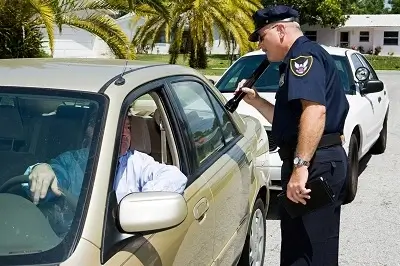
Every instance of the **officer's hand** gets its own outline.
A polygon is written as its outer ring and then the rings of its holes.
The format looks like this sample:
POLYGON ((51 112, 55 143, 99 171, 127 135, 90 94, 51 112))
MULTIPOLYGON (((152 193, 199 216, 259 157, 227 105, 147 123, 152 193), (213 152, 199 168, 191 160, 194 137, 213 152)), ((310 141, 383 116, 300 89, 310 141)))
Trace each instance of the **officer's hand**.
POLYGON ((39 203, 39 198, 43 199, 46 195, 49 187, 51 187, 51 190, 58 196, 62 195, 60 190, 59 190, 56 176, 50 165, 43 163, 45 164, 40 164, 34 167, 29 177, 30 183, 30 188, 32 195, 34 205, 39 203))
POLYGON ((287 187, 287 197, 292 201, 296 203, 301 203, 305 205, 306 205, 306 200, 304 199, 310 199, 310 195, 308 195, 311 191, 310 189, 306 189, 305 185, 308 179, 308 169, 305 167, 298 167, 300 168, 295 168, 292 174, 288 184, 287 187))
POLYGON ((243 80, 239 82, 237 87, 235 91, 235 95, 236 94, 240 91, 242 91, 246 93, 246 95, 243 99, 245 102, 251 105, 252 105, 257 98, 259 96, 257 92, 254 88, 250 88, 244 87, 243 86, 246 81, 246 79, 243 79, 243 80))

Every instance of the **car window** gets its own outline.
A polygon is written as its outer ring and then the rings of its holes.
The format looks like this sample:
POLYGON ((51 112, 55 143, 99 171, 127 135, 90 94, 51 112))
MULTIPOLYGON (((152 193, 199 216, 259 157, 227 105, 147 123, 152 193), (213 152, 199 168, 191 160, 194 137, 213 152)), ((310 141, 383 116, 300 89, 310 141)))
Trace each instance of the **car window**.
POLYGON ((333 56, 342 84, 343 88, 346 93, 349 93, 351 90, 351 81, 352 79, 351 72, 352 74, 351 69, 346 56, 333 56))
POLYGON ((357 54, 352 54, 351 56, 351 60, 354 66, 355 71, 356 70, 360 67, 363 67, 363 65, 359 58, 355 55, 357 54))
POLYGON ((375 80, 379 78, 377 77, 376 73, 373 68, 368 61, 363 55, 359 54, 357 55, 362 62, 364 66, 368 69, 369 69, 370 73, 369 79, 375 79, 375 80))
MULTIPOLYGON (((233 92, 237 88, 237 84, 243 79, 248 78, 265 57, 264 55, 254 55, 252 56, 246 56, 239 59, 218 81, 215 86, 222 92, 233 92)), ((257 88, 258 92, 276 92, 279 87, 279 63, 275 62, 269 65, 269 66, 256 82, 254 86, 257 88)), ((332 55, 339 72, 345 93, 350 92, 351 85, 349 73, 351 73, 346 56, 340 56, 332 55)))
POLYGON ((223 134, 220 127, 218 118, 215 114, 212 105, 203 85, 194 81, 180 81, 171 83, 173 90, 184 113, 183 115, 187 122, 194 145, 195 145, 197 161, 199 165, 201 164, 214 153, 223 147, 223 134))
POLYGON ((225 143, 229 143, 231 141, 237 136, 239 135, 239 133, 235 126, 234 126, 230 116, 227 114, 226 110, 211 92, 207 90, 207 94, 208 94, 218 118, 220 123, 222 127, 222 130, 225 141, 225 143))
MULTIPOLYGON (((235 62, 226 74, 223 75, 216 85, 218 89, 222 92, 232 92, 236 89, 239 82, 244 79, 248 79, 254 71, 261 63, 265 57, 264 55, 258 55, 254 56, 246 56, 241 58, 235 62)), ((274 62, 270 64, 254 85, 259 92, 274 92, 278 89, 279 79, 279 63, 274 62)))
POLYGON ((89 181, 93 170, 98 142, 101 130, 100 126, 104 115, 105 97, 95 94, 87 94, 81 91, 74 92, 68 91, 41 89, 6 88, 2 87, 0 95, 0 124, 5 126, 0 127, 0 210, 2 217, 7 217, 7 223, 0 223, 0 264, 4 265, 3 260, 15 264, 14 258, 18 259, 19 264, 29 264, 33 261, 42 261, 43 256, 47 258, 46 263, 57 263, 66 258, 71 252, 70 248, 75 244, 75 237, 84 212, 84 198, 88 192, 89 181), (45 198, 40 200, 37 205, 33 204, 30 190, 29 177, 32 167, 37 171, 42 168, 36 168, 38 163, 47 163, 57 178, 58 187, 64 194, 58 197, 49 188, 45 198), (14 182, 13 186, 6 186, 7 182, 14 182))

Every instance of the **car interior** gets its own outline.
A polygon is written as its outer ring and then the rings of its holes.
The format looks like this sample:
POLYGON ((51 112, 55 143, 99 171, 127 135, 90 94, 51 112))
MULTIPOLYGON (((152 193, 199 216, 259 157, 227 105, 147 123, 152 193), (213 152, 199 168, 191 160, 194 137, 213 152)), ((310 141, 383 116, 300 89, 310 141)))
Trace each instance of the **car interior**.
POLYGON ((130 108, 131 130, 131 148, 147 154, 153 157, 157 161, 161 163, 172 165, 179 167, 179 161, 175 144, 171 128, 164 108, 161 99, 155 92, 151 92, 140 97, 134 101, 130 108))
MULTIPOLYGON (((73 102, 64 102, 60 99, 43 101, 44 98, 7 96, 0 95, 0 123, 7 126, 0 127, 0 211, 7 219, 7 225, 0 226, 0 235, 4 241, 0 241, 0 256, 13 254, 42 252, 55 246, 63 239, 55 230, 44 214, 48 211, 55 213, 62 211, 68 204, 62 203, 55 207, 44 204, 35 206, 27 197, 21 189, 20 182, 8 187, 7 182, 16 177, 23 175, 28 166, 41 162, 46 162, 62 153, 83 148, 91 142, 87 138, 87 129, 93 118, 92 112, 98 108, 88 102, 79 103, 73 102)), ((135 100, 130 109, 131 115, 131 128, 132 140, 131 147, 152 156, 159 163, 173 164, 179 167, 179 162, 175 143, 165 110, 160 98, 154 91, 135 100)))

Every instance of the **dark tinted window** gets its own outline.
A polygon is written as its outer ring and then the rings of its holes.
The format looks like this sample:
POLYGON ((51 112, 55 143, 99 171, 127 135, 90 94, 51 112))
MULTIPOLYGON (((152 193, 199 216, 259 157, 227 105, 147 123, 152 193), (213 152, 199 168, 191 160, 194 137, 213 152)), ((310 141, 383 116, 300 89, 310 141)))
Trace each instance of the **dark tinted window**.
MULTIPOLYGON (((255 55, 253 56, 246 56, 239 59, 220 79, 216 84, 216 87, 222 92, 233 92, 236 88, 238 83, 243 79, 250 77, 253 72, 265 57, 264 55, 255 55)), ((276 92, 279 87, 279 63, 271 63, 270 65, 257 81, 254 86, 256 87, 259 92, 276 92)), ((350 80, 351 71, 346 57, 333 55, 337 67, 343 84, 343 88, 346 92, 350 91, 351 78, 350 80)))

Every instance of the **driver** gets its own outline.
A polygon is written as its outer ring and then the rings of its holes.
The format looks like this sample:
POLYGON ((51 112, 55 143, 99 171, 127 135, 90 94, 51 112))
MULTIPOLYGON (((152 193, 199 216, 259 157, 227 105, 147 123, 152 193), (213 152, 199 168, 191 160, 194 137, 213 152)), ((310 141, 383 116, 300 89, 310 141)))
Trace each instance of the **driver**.
MULTIPOLYGON (((131 124, 128 114, 125 119, 116 174, 113 186, 118 202, 126 195, 135 192, 158 191, 163 191, 176 192, 182 194, 186 186, 187 178, 176 166, 163 164, 157 162, 150 156, 144 153, 134 150, 130 150, 131 136, 130 132, 131 124)), ((29 175, 30 182, 24 187, 32 197, 34 204, 38 204, 39 200, 48 202, 52 198, 62 195, 62 191, 67 191, 77 199, 80 195, 82 183, 90 149, 86 147, 78 150, 64 152, 54 159, 51 159, 49 163, 41 163, 31 166, 26 170, 25 175, 29 175)))

